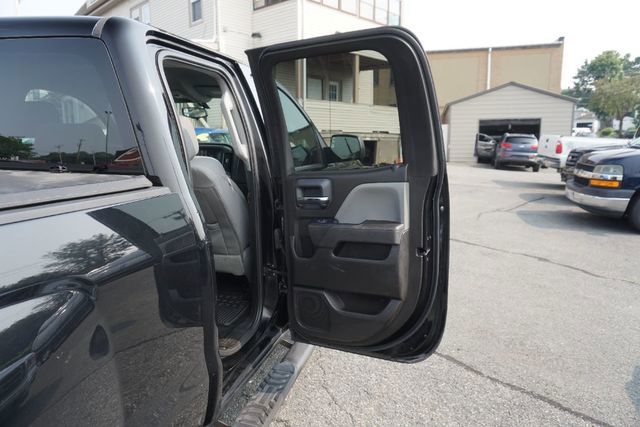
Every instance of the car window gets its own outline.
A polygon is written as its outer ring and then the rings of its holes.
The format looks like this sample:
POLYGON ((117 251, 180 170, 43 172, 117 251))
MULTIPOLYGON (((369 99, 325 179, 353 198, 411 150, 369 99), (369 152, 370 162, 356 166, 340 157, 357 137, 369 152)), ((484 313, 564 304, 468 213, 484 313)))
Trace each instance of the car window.
POLYGON ((320 137, 312 124, 305 116, 296 104, 286 93, 283 89, 279 88, 278 92, 283 114, 287 125, 288 141, 294 163, 294 167, 317 165, 323 165, 322 151, 323 145, 320 137))
POLYGON ((106 49, 99 41, 87 39, 21 39, 0 41, 3 57, 0 73, 0 107, 3 113, 0 117, 0 169, 27 170, 46 172, 135 174, 143 172, 141 158, 106 49))
POLYGON ((530 137, 507 137, 507 141, 514 144, 529 144, 529 145, 537 143, 537 139, 530 137))
POLYGON ((306 57, 306 66, 302 69, 293 61, 280 62, 275 68, 275 78, 279 85, 279 95, 288 130, 290 151, 295 167, 351 169, 365 169, 403 163, 401 136, 396 95, 396 84, 391 67, 385 56, 376 51, 356 51, 346 53, 306 57), (298 100, 304 108, 304 114, 294 100, 298 100))

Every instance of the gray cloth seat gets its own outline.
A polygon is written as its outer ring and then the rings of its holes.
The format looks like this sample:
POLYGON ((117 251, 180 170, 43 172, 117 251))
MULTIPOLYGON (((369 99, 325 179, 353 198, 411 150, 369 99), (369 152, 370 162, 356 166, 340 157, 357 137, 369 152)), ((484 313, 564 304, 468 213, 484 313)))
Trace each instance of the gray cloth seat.
POLYGON ((238 276, 249 276, 251 256, 248 204, 244 195, 239 188, 227 175, 221 163, 217 159, 197 155, 199 147, 192 121, 186 117, 180 117, 181 125, 192 174, 192 182, 195 194, 204 216, 208 231, 213 247, 215 268, 217 272, 229 273, 238 276))

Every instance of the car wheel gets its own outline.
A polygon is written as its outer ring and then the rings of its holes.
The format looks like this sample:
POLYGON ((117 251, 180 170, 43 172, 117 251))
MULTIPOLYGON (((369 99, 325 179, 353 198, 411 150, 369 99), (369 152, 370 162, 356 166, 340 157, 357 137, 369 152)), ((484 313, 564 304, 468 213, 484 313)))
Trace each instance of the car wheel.
POLYGON ((636 230, 640 232, 640 196, 636 196, 633 201, 633 205, 631 207, 629 211, 629 220, 636 230))
POLYGON ((532 167, 532 171, 535 172, 539 172, 540 168, 540 165, 535 165, 533 166, 532 167))

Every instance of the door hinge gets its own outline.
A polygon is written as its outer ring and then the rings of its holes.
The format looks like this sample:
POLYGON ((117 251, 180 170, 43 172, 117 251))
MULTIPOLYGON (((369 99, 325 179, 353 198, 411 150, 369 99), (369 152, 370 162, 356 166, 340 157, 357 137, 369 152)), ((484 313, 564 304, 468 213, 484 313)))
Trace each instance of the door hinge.
POLYGON ((278 284, 279 291, 282 293, 286 293, 287 287, 285 273, 272 264, 266 264, 263 269, 263 273, 264 277, 270 278, 276 281, 278 284))
POLYGON ((276 249, 277 250, 282 251, 284 247, 283 242, 282 230, 280 228, 276 228, 275 230, 274 228, 274 245, 276 249))

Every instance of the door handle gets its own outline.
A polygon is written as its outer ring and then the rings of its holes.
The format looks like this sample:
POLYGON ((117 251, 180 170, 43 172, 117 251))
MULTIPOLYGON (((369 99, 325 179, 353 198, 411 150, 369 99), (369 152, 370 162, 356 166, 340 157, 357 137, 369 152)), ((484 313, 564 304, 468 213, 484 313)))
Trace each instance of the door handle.
POLYGON ((327 196, 305 196, 298 200, 300 201, 302 205, 311 205, 320 207, 324 207, 328 206, 329 202, 329 197, 327 196))
POLYGON ((304 209, 323 209, 329 206, 331 199, 331 180, 324 178, 301 178, 296 181, 296 198, 297 206, 304 209))

